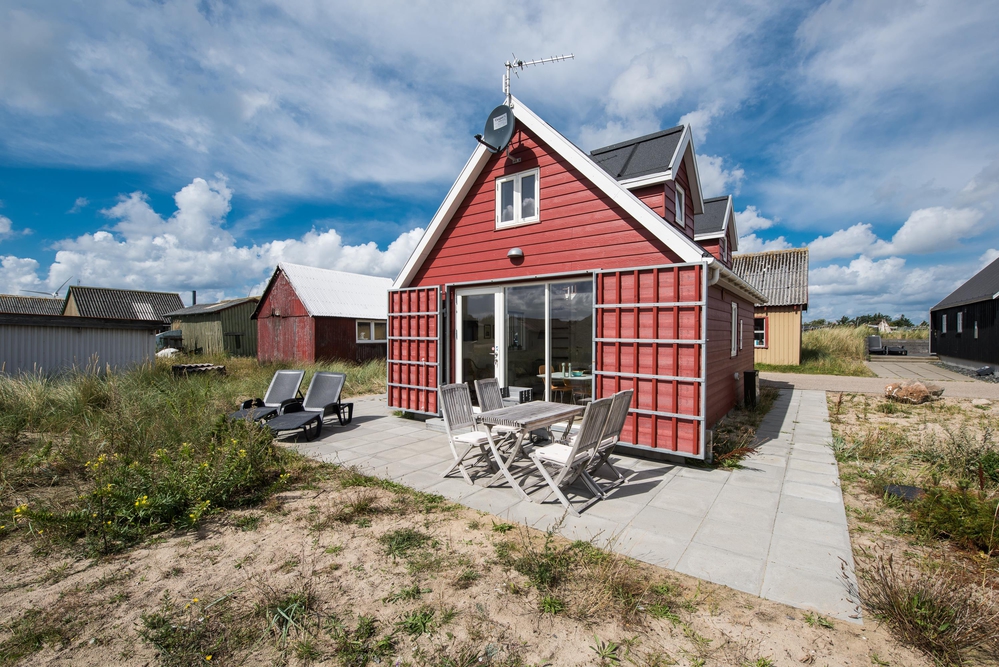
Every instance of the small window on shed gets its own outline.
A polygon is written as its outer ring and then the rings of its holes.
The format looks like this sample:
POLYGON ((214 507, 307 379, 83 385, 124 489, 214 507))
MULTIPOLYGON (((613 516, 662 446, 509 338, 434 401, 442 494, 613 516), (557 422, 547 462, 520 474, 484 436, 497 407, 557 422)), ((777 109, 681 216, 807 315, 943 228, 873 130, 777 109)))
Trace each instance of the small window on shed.
POLYGON ((744 332, 744 322, 741 318, 739 321, 739 350, 743 350, 744 332))
POLYGON ((678 226, 685 229, 685 192, 681 186, 677 184, 676 186, 675 205, 675 221, 678 226))
POLYGON ((754 347, 759 348, 767 348, 767 339, 766 335, 767 331, 766 322, 766 318, 754 318, 754 347))
POLYGON ((537 222, 539 221, 539 169, 534 169, 517 174, 496 179, 496 229, 537 222))
POLYGON ((386 322, 382 321, 357 321, 357 342, 362 343, 371 343, 384 342, 387 340, 386 335, 386 322))
POLYGON ((976 320, 974 323, 974 338, 978 340, 978 323, 976 320))
POLYGON ((738 351, 737 327, 738 315, 738 304, 735 302, 731 302, 731 346, 730 355, 733 357, 737 355, 738 351))
POLYGON ((947 334, 947 313, 941 313, 940 316, 941 323, 940 330, 941 334, 947 334))
POLYGON ((963 333, 963 313, 959 311, 956 315, 956 333, 963 333))

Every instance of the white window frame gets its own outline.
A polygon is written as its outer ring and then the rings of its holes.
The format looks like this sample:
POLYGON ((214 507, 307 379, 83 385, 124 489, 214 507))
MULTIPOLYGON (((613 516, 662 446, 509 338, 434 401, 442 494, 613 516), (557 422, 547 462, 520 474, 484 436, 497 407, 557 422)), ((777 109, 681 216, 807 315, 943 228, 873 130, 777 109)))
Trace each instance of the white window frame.
POLYGON ((359 344, 386 343, 387 341, 387 321, 383 320, 357 320, 355 323, 355 334, 356 342, 359 344), (357 337, 357 330, 359 326, 364 324, 368 324, 370 339, 365 340, 357 337), (375 323, 385 324, 386 337, 381 339, 375 338, 375 323))
POLYGON ((768 349, 768 321, 766 316, 761 317, 754 317, 754 349, 768 349), (756 345, 756 329, 755 324, 756 320, 761 320, 763 324, 763 339, 761 345, 756 345))
POLYGON ((963 333, 963 312, 959 311, 956 314, 956 333, 963 333))
POLYGON ((737 328, 738 314, 738 304, 734 300, 731 304, 731 347, 730 356, 733 357, 737 356, 738 352, 737 328))
POLYGON ((529 170, 497 178, 495 182, 495 229, 505 229, 524 225, 540 223, 540 168, 535 168, 529 170), (535 215, 523 219, 521 210, 522 204, 522 184, 523 178, 531 175, 535 176, 535 215), (508 182, 514 182, 514 213, 513 220, 505 222, 501 220, 501 185, 508 182))
POLYGON ((685 229, 685 191, 679 184, 675 184, 675 209, 674 211, 676 224, 682 229, 685 229))
POLYGON ((720 240, 720 256, 723 261, 728 261, 728 248, 727 237, 723 236, 720 240))
POLYGON ((744 322, 741 318, 739 321, 739 350, 743 350, 744 330, 744 322))

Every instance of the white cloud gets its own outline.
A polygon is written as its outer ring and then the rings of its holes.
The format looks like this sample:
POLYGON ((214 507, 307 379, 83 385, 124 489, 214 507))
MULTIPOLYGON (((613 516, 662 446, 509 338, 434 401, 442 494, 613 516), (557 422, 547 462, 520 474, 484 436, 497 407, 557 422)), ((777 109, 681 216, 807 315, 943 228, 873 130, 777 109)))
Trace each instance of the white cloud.
POLYGON ((858 223, 848 228, 839 230, 829 236, 820 236, 808 244, 810 262, 818 263, 837 258, 854 257, 859 254, 868 252, 878 241, 870 224, 858 223))
POLYGON ((745 174, 744 170, 737 166, 727 170, 724 166, 724 159, 720 157, 697 154, 698 173, 701 181, 702 192, 705 198, 739 193, 745 174))
POLYGON ((695 145, 703 144, 706 140, 708 131, 710 127, 712 120, 721 113, 721 104, 717 101, 708 105, 699 107, 699 108, 680 117, 678 124, 683 125, 690 124, 695 145))
POLYGON ((89 200, 85 197, 80 197, 75 200, 73 206, 66 212, 72 214, 77 213, 87 206, 89 205, 89 200))
POLYGON ((881 256, 893 254, 901 255, 920 254, 950 250, 959 246, 962 239, 971 238, 980 234, 985 230, 978 224, 983 216, 982 212, 974 209, 951 209, 940 207, 932 207, 914 211, 902 226, 894 235, 890 243, 879 242, 873 250, 873 254, 881 256))
POLYGON ((759 211, 756 207, 751 205, 741 212, 736 211, 735 215, 737 228, 740 234, 748 234, 756 231, 770 228, 775 224, 776 220, 767 218, 761 215, 759 211))
POLYGON ((999 193, 999 158, 993 160, 974 176, 958 194, 955 201, 960 205, 975 204, 986 201, 999 193))
POLYGON ((986 250, 979 259, 980 265, 983 269, 986 265, 987 266, 999 258, 999 249, 989 248, 991 249, 986 250))
POLYGON ((754 234, 740 236, 737 253, 749 253, 762 252, 787 249, 793 247, 785 238, 784 236, 780 236, 774 239, 768 240, 761 239, 754 234))
POLYGON ((111 228, 56 242, 56 259, 41 277, 37 260, 10 256, 3 257, 0 273, 0 291, 15 292, 26 289, 54 289, 68 279, 92 285, 174 291, 197 289, 210 298, 245 295, 264 281, 276 264, 282 261, 394 278, 422 236, 420 227, 403 233, 383 251, 373 243, 347 245, 335 229, 314 229, 297 239, 283 239, 255 245, 239 245, 223 226, 231 208, 232 190, 222 175, 209 180, 197 178, 175 194, 176 211, 167 219, 153 210, 146 195, 138 191, 121 197, 116 205, 101 212, 115 223, 111 228))
POLYGON ((0 215, 0 240, 10 235, 12 231, 12 222, 7 216, 0 215))

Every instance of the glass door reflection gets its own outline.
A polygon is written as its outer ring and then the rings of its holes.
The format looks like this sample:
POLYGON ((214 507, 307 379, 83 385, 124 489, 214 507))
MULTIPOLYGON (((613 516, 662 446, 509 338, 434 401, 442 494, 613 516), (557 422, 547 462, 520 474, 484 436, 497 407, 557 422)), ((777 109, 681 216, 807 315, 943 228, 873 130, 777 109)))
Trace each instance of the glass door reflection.
POLYGON ((551 283, 550 288, 550 357, 552 367, 551 388, 552 400, 560 400, 577 403, 585 402, 592 398, 593 376, 593 297, 592 280, 551 283))

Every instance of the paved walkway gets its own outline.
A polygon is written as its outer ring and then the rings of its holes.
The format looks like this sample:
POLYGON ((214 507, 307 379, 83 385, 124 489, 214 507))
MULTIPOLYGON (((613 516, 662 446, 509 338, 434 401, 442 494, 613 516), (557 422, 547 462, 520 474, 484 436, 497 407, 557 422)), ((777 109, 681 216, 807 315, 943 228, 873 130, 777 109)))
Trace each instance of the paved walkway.
POLYGON ((865 364, 880 378, 898 378, 919 380, 937 383, 942 381, 965 382, 977 382, 973 378, 936 366, 928 362, 900 361, 891 360, 890 356, 884 360, 871 360, 865 364))
POLYGON ((702 469, 671 463, 613 457, 628 480, 607 498, 593 505, 578 518, 566 515, 556 500, 540 504, 520 500, 512 488, 471 486, 459 478, 442 479, 440 474, 452 460, 445 436, 416 421, 392 417, 382 398, 355 401, 355 419, 348 427, 329 426, 320 440, 296 445, 301 452, 324 460, 349 465, 422 491, 437 493, 469 507, 543 530, 560 523, 559 531, 569 539, 592 540, 595 544, 641 560, 777 601, 847 620, 859 620, 859 610, 844 581, 853 582, 853 564, 836 464, 830 446, 831 436, 824 394, 816 391, 785 391, 760 428, 762 444, 741 470, 702 469), (841 573, 841 557, 846 564, 846 580, 841 573))
MULTIPOLYGON (((825 391, 872 394, 883 395, 885 386, 892 380, 885 378, 869 378, 841 376, 761 372, 760 377, 763 382, 782 389, 819 390, 825 391)), ((999 384, 972 379, 972 382, 938 381, 933 383, 944 388, 944 397, 959 398, 982 398, 999 401, 999 384)), ((899 381, 906 378, 891 378, 899 381)))

